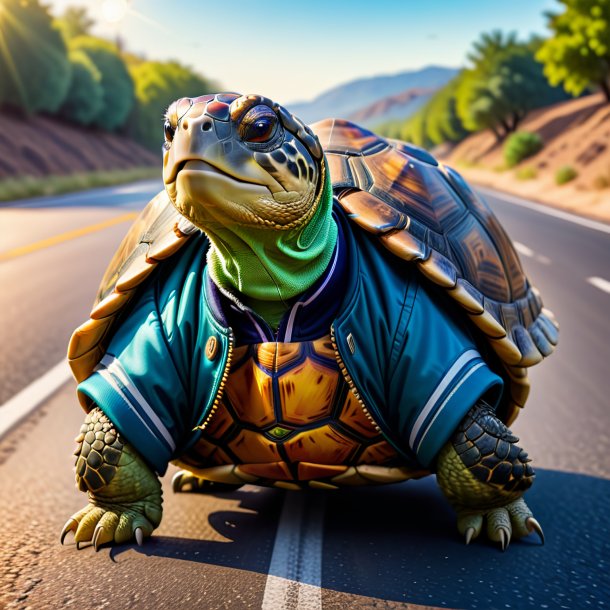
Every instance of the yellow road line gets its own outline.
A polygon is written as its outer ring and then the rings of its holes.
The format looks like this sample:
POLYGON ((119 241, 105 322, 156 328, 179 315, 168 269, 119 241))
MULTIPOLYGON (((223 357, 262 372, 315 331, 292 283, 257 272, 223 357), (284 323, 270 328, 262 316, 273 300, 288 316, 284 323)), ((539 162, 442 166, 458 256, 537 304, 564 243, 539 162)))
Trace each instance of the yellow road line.
POLYGON ((135 212, 131 212, 110 219, 102 222, 70 231, 20 247, 14 248, 0 253, 0 262, 11 259, 37 251, 67 241, 96 232, 121 223, 135 219, 139 215, 135 212))

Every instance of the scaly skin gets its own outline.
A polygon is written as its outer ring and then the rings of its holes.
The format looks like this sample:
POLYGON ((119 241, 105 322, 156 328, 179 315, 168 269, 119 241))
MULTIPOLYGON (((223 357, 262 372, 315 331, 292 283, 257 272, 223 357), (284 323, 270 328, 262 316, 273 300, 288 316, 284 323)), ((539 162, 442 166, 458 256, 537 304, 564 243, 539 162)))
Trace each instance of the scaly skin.
POLYGON ((158 478, 133 448, 123 440, 110 420, 96 407, 87 415, 78 439, 76 483, 80 490, 88 492, 89 504, 70 518, 62 530, 61 537, 62 542, 69 531, 75 532, 75 539, 78 549, 81 543, 91 541, 96 551, 103 545, 111 542, 124 543, 134 538, 140 544, 159 525, 162 515, 162 491, 158 478))
POLYGON ((500 544, 503 551, 507 548, 511 539, 526 536, 535 530, 544 542, 542 530, 521 496, 532 485, 534 473, 526 453, 517 446, 518 439, 495 416, 490 406, 482 402, 474 406, 457 429, 453 437, 442 449, 437 460, 437 480, 444 494, 457 512, 458 531, 465 537, 466 543, 479 536, 486 521, 486 532, 489 539, 500 544))

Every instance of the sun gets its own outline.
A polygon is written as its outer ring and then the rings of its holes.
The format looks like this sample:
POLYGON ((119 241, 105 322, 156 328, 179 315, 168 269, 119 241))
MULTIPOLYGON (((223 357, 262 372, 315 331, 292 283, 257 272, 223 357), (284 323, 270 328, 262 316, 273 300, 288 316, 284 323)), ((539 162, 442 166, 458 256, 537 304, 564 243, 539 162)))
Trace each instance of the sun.
POLYGON ((101 8, 103 19, 108 23, 118 23, 123 19, 129 10, 129 4, 128 0, 102 0, 101 8))

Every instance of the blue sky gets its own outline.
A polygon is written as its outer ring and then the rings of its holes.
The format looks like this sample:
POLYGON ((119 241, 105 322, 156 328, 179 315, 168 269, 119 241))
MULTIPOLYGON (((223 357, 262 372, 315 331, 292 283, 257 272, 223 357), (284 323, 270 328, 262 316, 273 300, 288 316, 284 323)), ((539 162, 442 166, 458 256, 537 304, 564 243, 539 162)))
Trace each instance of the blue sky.
POLYGON ((432 64, 458 67, 464 65, 472 43, 483 32, 498 29, 517 32, 523 38, 533 33, 546 34, 545 10, 560 10, 557 0, 512 0, 508 2, 493 0, 324 0, 302 0, 298 2, 273 0, 46 0, 55 15, 70 5, 86 6, 99 22, 95 32, 107 36, 121 35, 128 50, 144 54, 151 59, 176 59, 218 82, 224 90, 261 93, 281 103, 310 99, 334 85, 361 77, 401 72, 432 64), (104 20, 114 10, 116 18, 126 2, 128 10, 122 18, 112 24, 104 20))

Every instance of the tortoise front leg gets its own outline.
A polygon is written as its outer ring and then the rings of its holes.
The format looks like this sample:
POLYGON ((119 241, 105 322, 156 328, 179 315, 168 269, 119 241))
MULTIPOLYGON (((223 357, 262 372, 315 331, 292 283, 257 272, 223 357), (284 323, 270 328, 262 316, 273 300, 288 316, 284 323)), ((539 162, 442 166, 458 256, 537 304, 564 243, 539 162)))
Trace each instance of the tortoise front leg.
POLYGON ((104 544, 112 542, 119 543, 127 542, 133 538, 140 544, 160 524, 162 513, 162 491, 158 478, 134 449, 118 433, 113 424, 99 408, 94 408, 87 416, 77 439, 76 482, 80 490, 88 492, 89 504, 69 518, 61 533, 61 544, 69 531, 74 531, 77 548, 84 542, 91 541, 96 551, 104 544))
POLYGON ((544 543, 544 536, 541 528, 522 498, 525 491, 532 485, 535 475, 527 455, 517 444, 519 439, 496 417, 491 407, 481 400, 469 412, 456 431, 453 437, 442 449, 437 460, 437 480, 442 491, 457 512, 459 532, 464 535, 467 544, 481 533, 485 521, 487 536, 492 540, 500 543, 503 551, 507 548, 511 539, 525 536, 535 530, 544 543))

